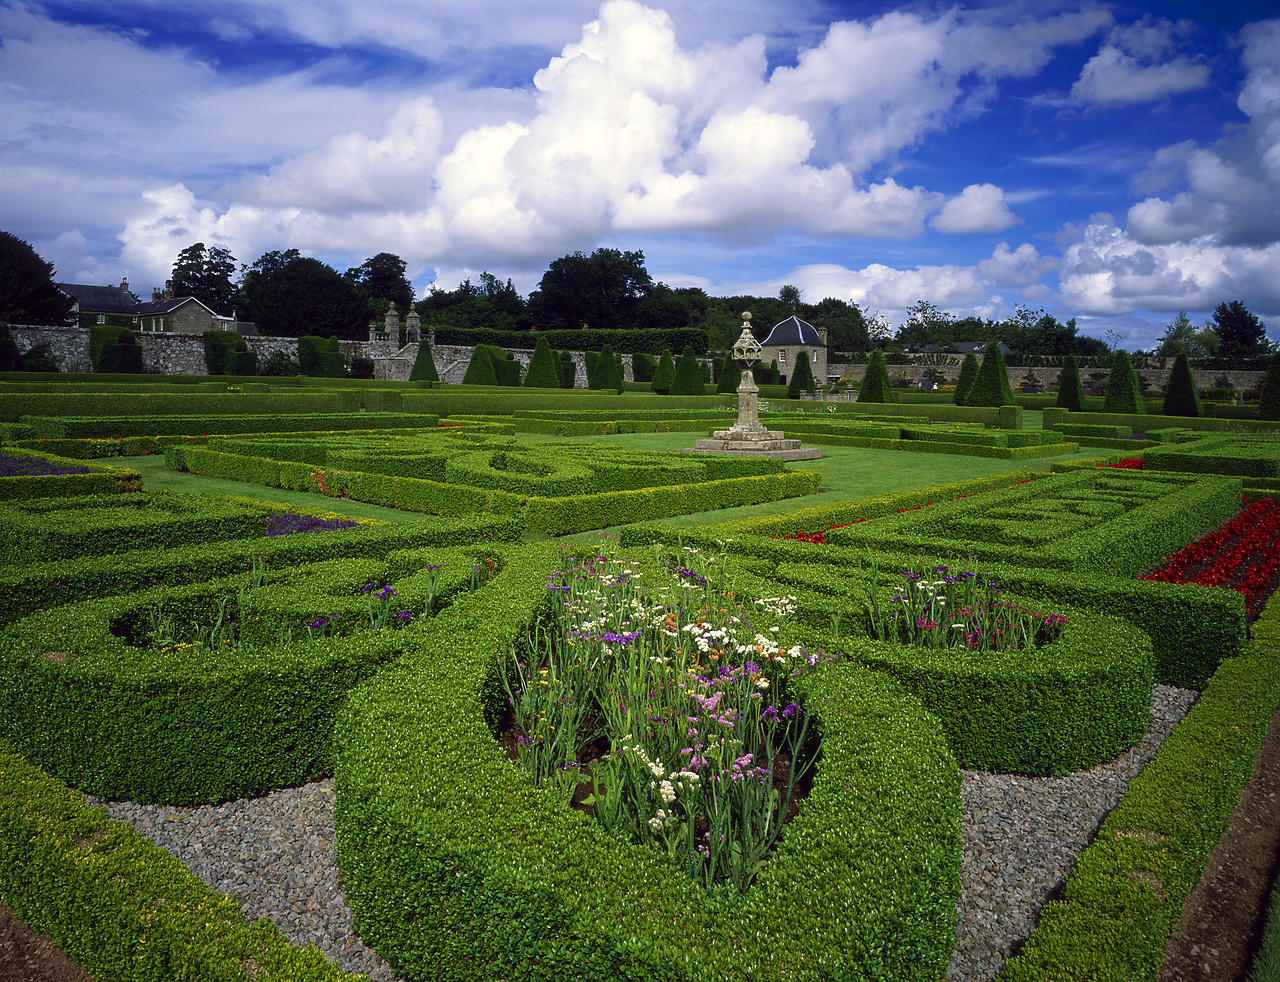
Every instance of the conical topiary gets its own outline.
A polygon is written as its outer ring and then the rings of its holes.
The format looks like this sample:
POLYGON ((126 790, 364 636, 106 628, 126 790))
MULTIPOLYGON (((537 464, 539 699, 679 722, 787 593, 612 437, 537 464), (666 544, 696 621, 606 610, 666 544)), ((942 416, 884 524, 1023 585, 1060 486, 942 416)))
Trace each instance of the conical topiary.
POLYGON ((1140 394, 1139 382, 1128 352, 1124 350, 1117 350, 1113 355, 1103 407, 1103 413, 1128 414, 1144 414, 1146 410, 1140 394))
POLYGON ((1083 411, 1084 403, 1084 392, 1075 355, 1067 355, 1058 382, 1058 392, 1055 404, 1057 408, 1075 412, 1083 411))
POLYGON ((890 403, 894 401, 886 362, 882 351, 878 350, 872 351, 864 377, 859 390, 858 403, 890 403))
POLYGON ((669 394, 675 379, 675 368, 670 350, 664 348, 661 354, 658 365, 651 382, 651 390, 659 394, 669 394))
POLYGON ((984 350, 982 361, 972 386, 965 395, 964 405, 968 407, 997 407, 1015 404, 1008 378, 1007 368, 998 342, 990 341, 984 350))
POLYGON ((1178 354, 1171 372, 1162 408, 1162 413, 1169 416, 1200 417, 1202 412, 1198 394, 1186 352, 1178 354))
POLYGON ((732 353, 727 353, 720 365, 716 391, 719 394, 736 393, 741 380, 741 371, 732 357, 732 353))
POLYGON ((691 345, 686 347, 675 367, 675 377, 670 389, 670 395, 701 395, 706 394, 697 356, 691 345))
POLYGON ((968 352, 962 362, 953 397, 954 404, 958 406, 965 406, 965 399, 974 382, 980 365, 975 354, 968 352))
POLYGON ((539 337, 522 383, 523 387, 542 388, 561 388, 562 381, 557 357, 545 337, 539 337))
POLYGON ((632 367, 634 381, 638 383, 648 383, 652 381, 657 368, 657 361, 650 355, 643 352, 638 352, 632 355, 632 367))
POLYGON ((817 389, 807 352, 802 350, 798 353, 795 364, 795 368, 788 383, 787 394, 788 399, 799 399, 801 392, 813 392, 817 389))
POLYGON ((435 382, 440 380, 435 364, 430 344, 425 341, 421 341, 410 374, 409 381, 418 381, 435 382))
POLYGON ((1280 420, 1280 351, 1269 359, 1261 390, 1258 412, 1258 418, 1266 420, 1280 420))
POLYGON ((593 387, 599 390, 620 393, 623 389, 622 377, 617 365, 616 357, 610 345, 606 342, 603 346, 595 366, 595 378, 593 387))
POLYGON ((495 386, 499 384, 493 362, 493 358, 489 347, 485 345, 478 345, 472 349, 472 355, 461 384, 495 386))

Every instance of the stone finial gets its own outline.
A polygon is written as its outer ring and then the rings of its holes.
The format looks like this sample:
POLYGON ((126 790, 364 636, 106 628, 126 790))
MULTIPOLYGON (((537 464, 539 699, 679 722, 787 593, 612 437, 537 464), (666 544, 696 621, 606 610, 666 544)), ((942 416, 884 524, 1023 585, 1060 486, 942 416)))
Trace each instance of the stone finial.
POLYGON ((421 325, 421 319, 417 310, 411 306, 405 321, 407 341, 411 343, 419 341, 421 325))
POLYGON ((398 335, 400 322, 400 318, 398 310, 394 304, 389 306, 385 315, 385 325, 384 329, 386 333, 398 335))

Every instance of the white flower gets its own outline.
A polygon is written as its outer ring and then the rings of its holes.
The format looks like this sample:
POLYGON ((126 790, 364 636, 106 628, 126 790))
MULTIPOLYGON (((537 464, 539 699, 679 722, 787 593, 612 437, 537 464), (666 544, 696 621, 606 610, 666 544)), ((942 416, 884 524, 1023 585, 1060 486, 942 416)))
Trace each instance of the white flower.
POLYGON ((769 682, 766 678, 757 679, 756 684, 757 688, 763 689, 767 689, 769 686, 769 682))

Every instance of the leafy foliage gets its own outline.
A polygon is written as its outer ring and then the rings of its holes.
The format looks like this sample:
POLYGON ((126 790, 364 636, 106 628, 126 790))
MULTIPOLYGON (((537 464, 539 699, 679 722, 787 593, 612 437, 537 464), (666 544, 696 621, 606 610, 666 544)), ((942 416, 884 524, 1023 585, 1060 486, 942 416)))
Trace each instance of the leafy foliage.
POLYGON ((1268 351, 1265 328, 1261 321, 1238 300, 1219 303, 1213 313, 1213 328, 1219 339, 1219 356, 1229 361, 1237 361, 1241 359, 1266 355, 1268 351))
POLYGON ((43 260, 28 243, 7 232, 0 231, 0 321, 17 324, 64 325, 74 322, 73 300, 56 287, 52 279, 54 265, 43 260))
POLYGON ((576 252, 553 261, 528 300, 529 312, 537 329, 571 329, 586 326, 599 329, 615 329, 634 325, 642 302, 653 289, 653 281, 645 267, 643 252, 600 248, 589 256, 576 252))
POLYGON ((242 285, 243 296, 260 334, 281 337, 300 337, 306 335, 331 336, 349 340, 360 340, 368 329, 364 303, 353 284, 321 261, 300 256, 296 249, 283 252, 271 252, 263 255, 245 272, 242 285))
POLYGON ((705 393, 700 366, 694 349, 690 345, 684 351, 675 367, 674 379, 671 385, 669 394, 681 396, 686 395, 701 395, 705 393))
POLYGON ((1262 384, 1260 401, 1258 411, 1258 418, 1266 420, 1280 420, 1280 351, 1270 357, 1268 362, 1266 374, 1262 384))
POLYGON ((232 279, 236 269, 236 260, 226 248, 217 246, 208 247, 202 242, 197 242, 180 252, 172 268, 171 283, 174 297, 191 296, 219 314, 230 314, 235 305, 238 290, 232 279))

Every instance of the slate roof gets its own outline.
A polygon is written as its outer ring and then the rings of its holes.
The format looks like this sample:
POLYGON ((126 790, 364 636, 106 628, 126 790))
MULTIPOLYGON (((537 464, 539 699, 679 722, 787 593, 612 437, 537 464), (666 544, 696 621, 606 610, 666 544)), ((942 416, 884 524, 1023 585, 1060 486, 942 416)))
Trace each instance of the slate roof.
POLYGON ((774 326, 767 338, 762 343, 762 347, 800 346, 819 347, 827 346, 821 340, 816 329, 808 323, 793 315, 785 320, 774 326))
POLYGON ((154 301, 138 304, 135 312, 141 316, 148 316, 167 315, 188 303, 193 302, 205 306, 199 301, 192 297, 181 297, 158 301, 154 301))
POLYGON ((82 313, 135 314, 136 304, 132 296, 117 286, 106 286, 59 283, 56 285, 61 291, 74 299, 78 304, 82 313))

